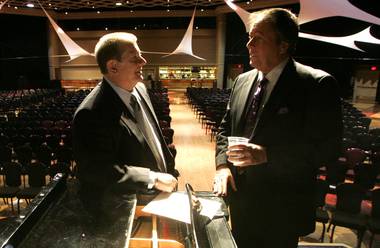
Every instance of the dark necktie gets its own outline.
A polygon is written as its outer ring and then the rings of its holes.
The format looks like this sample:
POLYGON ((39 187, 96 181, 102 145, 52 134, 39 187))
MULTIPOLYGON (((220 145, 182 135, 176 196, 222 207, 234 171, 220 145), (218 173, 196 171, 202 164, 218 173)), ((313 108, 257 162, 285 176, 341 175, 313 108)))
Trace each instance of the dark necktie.
POLYGON ((247 106, 246 116, 246 120, 244 128, 244 137, 250 138, 252 134, 254 128, 256 124, 258 115, 264 96, 267 84, 268 84, 268 80, 264 77, 261 81, 260 80, 257 87, 253 89, 254 91, 253 93, 251 92, 247 106))
MULTIPOLYGON (((149 121, 146 115, 149 113, 144 114, 142 110, 141 103, 135 98, 137 97, 132 94, 131 95, 131 107, 133 108, 134 114, 140 130, 143 134, 148 144, 151 149, 154 156, 156 160, 157 164, 158 167, 161 172, 166 172, 166 169, 165 164, 158 147, 155 141, 154 134, 153 126, 149 125, 149 121)), ((156 136, 159 140, 159 137, 157 133, 156 132, 156 136)))

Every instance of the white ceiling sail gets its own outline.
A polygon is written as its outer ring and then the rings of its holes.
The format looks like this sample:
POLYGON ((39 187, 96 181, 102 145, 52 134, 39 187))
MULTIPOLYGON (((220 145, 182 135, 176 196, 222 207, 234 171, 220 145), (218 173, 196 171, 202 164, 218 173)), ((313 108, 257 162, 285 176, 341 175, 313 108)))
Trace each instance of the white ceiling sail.
POLYGON ((254 19, 255 14, 253 13, 251 13, 241 8, 230 0, 225 0, 226 4, 232 9, 236 12, 243 22, 245 26, 247 34, 248 33, 249 33, 251 29, 254 19))
MULTIPOLYGON (((331 37, 311 34, 299 32, 299 36, 303 38, 311 39, 330 43, 343 46, 364 52, 363 50, 359 48, 355 45, 355 41, 357 41, 369 43, 380 44, 380 40, 373 37, 370 33, 370 26, 364 30, 355 34, 347 36, 341 37, 331 37)), ((333 16, 335 14, 339 14, 341 10, 333 10, 333 8, 341 8, 347 5, 351 5, 352 9, 359 11, 354 13, 360 13, 363 19, 366 15, 372 17, 372 16, 358 9, 350 4, 344 0, 321 0, 317 1, 313 0, 301 0, 301 11, 310 8, 310 5, 316 5, 311 14, 313 14, 313 20, 329 16, 333 16), (324 2, 325 7, 316 8, 320 2, 324 2), (334 2, 339 2, 338 6, 333 7, 334 2), (308 8, 304 8, 304 4, 310 4, 308 8), (342 5, 342 1, 343 2, 347 3, 342 5), (317 16, 316 14, 320 14, 317 16)), ((229 0, 225 0, 229 7, 235 11, 239 16, 244 23, 247 32, 249 32, 253 23, 255 13, 250 13, 236 5, 229 0)), ((379 18, 373 17, 376 19, 370 19, 373 21, 380 20, 379 18)), ((305 23, 306 19, 303 19, 303 23, 305 23)), ((299 21, 301 17, 302 18, 300 12, 299 21)), ((356 16, 354 14, 350 17, 356 16)), ((305 17, 305 11, 303 15, 305 17)))
MULTIPOLYGON (((358 8, 353 5, 347 0, 300 0, 300 11, 298 19, 300 24, 306 23, 315 20, 328 17, 339 16, 347 17, 364 21, 375 24, 380 25, 380 18, 372 15, 358 8)), ((374 3, 378 1, 373 1, 374 7, 378 5, 374 3)))
POLYGON ((194 20, 195 16, 196 8, 194 8, 193 14, 189 25, 185 34, 181 42, 175 50, 171 53, 167 55, 163 56, 164 57, 170 56, 176 54, 182 54, 189 55, 196 58, 201 60, 205 60, 205 59, 200 57, 193 54, 192 45, 192 37, 194 20))
POLYGON ((0 3, 0 11, 4 5, 5 5, 8 0, 6 0, 0 3))
POLYGON ((57 24, 50 16, 43 7, 40 3, 39 3, 42 9, 48 18, 55 31, 56 32, 64 47, 68 53, 70 57, 70 60, 66 61, 67 62, 71 61, 81 56, 94 56, 88 52, 81 47, 70 38, 57 24))
POLYGON ((355 34, 347 36, 339 37, 332 37, 309 34, 300 32, 299 35, 300 37, 320 41, 331 43, 338 45, 347 47, 364 52, 363 50, 359 48, 355 45, 355 41, 357 41, 376 44, 380 44, 380 40, 373 37, 370 33, 370 27, 367 28, 355 34))

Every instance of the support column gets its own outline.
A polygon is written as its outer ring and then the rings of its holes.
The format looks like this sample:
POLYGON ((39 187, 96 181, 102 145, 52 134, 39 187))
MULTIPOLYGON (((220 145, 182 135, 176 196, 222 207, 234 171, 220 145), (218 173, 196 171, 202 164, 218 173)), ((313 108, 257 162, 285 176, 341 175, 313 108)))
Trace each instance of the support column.
POLYGON ((217 26, 216 31, 216 51, 217 73, 216 78, 217 76, 217 88, 223 88, 224 71, 225 57, 226 30, 226 15, 222 13, 219 13, 216 17, 217 26))

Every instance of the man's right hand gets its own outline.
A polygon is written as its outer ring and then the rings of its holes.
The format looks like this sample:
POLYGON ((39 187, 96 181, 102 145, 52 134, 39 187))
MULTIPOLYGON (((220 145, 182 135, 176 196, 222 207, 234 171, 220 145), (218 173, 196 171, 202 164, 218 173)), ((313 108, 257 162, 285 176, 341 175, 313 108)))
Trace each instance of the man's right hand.
POLYGON ((230 170, 227 165, 222 165, 217 168, 214 180, 213 192, 219 196, 226 196, 227 192, 228 184, 230 184, 232 189, 237 192, 237 190, 234 179, 232 175, 230 170))
POLYGON ((166 192, 171 192, 175 190, 177 186, 178 182, 177 179, 170 174, 165 173, 155 172, 156 178, 155 185, 154 183, 154 188, 156 188, 158 190, 166 192))

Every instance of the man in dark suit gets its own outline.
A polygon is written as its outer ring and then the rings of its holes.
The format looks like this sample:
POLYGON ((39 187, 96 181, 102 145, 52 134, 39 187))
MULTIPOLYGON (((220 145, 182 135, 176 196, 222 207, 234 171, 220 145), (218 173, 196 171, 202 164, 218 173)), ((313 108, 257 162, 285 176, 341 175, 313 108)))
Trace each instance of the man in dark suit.
POLYGON ((97 85, 83 101, 75 112, 73 124, 74 142, 74 154, 78 169, 78 176, 80 183, 80 190, 79 194, 86 208, 97 217, 104 217, 108 220, 117 219, 119 214, 126 214, 121 206, 128 201, 128 195, 137 191, 145 191, 152 189, 169 192, 173 191, 177 185, 177 181, 174 175, 174 159, 168 149, 163 137, 146 89, 142 81, 142 68, 146 63, 137 44, 137 38, 131 33, 112 33, 104 36, 100 39, 95 48, 95 55, 100 69, 104 77, 102 81, 97 85))
POLYGON ((214 182, 214 191, 219 195, 227 196, 230 203, 232 230, 239 247, 292 248, 297 247, 298 238, 315 231, 315 218, 314 195, 317 169, 327 163, 336 160, 340 150, 341 132, 341 106, 337 83, 332 76, 323 71, 314 69, 296 62, 291 57, 298 38, 298 25, 296 17, 290 11, 278 8, 259 11, 255 17, 247 45, 250 57, 250 64, 254 69, 238 76, 234 84, 225 116, 221 123, 217 137, 216 160, 217 169, 214 182), (244 136, 250 140, 248 144, 229 146, 227 136, 244 136), (257 107, 254 112, 248 102, 255 103, 257 107))

